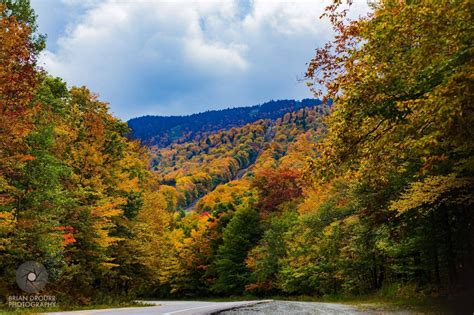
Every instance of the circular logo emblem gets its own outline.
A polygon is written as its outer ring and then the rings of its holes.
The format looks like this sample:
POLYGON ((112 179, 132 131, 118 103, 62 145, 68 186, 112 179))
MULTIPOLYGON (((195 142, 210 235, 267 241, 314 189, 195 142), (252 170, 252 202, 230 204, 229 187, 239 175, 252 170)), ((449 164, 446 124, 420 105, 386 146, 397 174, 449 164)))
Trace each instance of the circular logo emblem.
POLYGON ((19 287, 24 291, 30 293, 36 293, 42 290, 45 286, 48 280, 48 274, 44 266, 40 263, 32 261, 29 261, 24 263, 17 269, 16 274, 16 281, 19 287))

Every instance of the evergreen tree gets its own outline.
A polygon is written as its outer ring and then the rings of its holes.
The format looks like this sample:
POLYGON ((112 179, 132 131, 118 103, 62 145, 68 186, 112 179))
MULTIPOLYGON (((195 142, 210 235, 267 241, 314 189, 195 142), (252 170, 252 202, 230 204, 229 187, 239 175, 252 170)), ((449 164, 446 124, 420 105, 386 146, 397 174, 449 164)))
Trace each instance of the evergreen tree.
POLYGON ((249 281, 250 272, 245 263, 247 253, 256 243, 260 237, 259 216, 256 210, 249 203, 238 209, 224 231, 223 236, 223 244, 219 247, 214 264, 217 275, 217 280, 212 286, 212 290, 216 293, 220 294, 235 295, 242 293, 245 286, 249 281))

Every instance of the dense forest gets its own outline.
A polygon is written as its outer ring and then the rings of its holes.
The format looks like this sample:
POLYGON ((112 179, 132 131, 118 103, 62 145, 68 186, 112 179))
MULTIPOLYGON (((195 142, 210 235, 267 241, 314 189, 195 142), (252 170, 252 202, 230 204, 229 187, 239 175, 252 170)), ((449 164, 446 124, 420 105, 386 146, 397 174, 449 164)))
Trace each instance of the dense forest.
POLYGON ((302 108, 320 105, 321 101, 314 99, 304 99, 300 101, 292 100, 285 100, 271 101, 260 105, 214 110, 186 116, 145 116, 132 119, 127 122, 132 130, 131 134, 132 138, 141 140, 142 143, 150 146, 155 145, 161 147, 174 143, 181 143, 195 140, 204 139, 208 136, 219 131, 236 127, 241 127, 248 123, 251 123, 261 119, 267 119, 274 120, 281 117, 285 114, 302 108))
POLYGON ((237 121, 221 119, 216 132, 199 134, 200 126, 181 121, 175 125, 190 129, 173 144, 172 128, 154 129, 145 124, 146 133, 133 135, 160 146, 146 147, 131 139, 129 126, 109 114, 108 106, 85 87, 68 87, 61 79, 52 77, 36 65, 37 56, 44 47, 44 37, 36 33, 35 16, 27 1, 2 1, 0 5, 0 264, 0 296, 20 292, 15 283, 15 269, 28 259, 43 263, 51 278, 44 292, 58 296, 60 303, 94 304, 109 298, 217 296, 328 295, 362 295, 386 290, 398 296, 451 296, 472 291, 474 275, 474 174, 473 49, 472 3, 466 0, 424 1, 383 0, 372 2, 372 14, 350 21, 338 0, 325 11, 337 34, 335 40, 316 50, 315 57, 309 61, 306 79, 316 96, 333 104, 290 105, 299 107, 270 116, 247 118, 237 115, 237 121))

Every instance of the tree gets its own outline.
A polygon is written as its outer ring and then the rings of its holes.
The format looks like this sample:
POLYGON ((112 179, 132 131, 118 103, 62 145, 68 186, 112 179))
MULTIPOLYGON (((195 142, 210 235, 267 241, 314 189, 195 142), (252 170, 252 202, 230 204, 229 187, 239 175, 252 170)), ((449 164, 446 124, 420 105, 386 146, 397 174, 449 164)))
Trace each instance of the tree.
POLYGON ((6 9, 4 12, 5 16, 9 17, 13 17, 20 23, 26 26, 30 30, 29 41, 33 46, 35 54, 37 54, 42 51, 45 47, 46 41, 46 35, 40 34, 37 33, 38 26, 36 21, 37 17, 33 9, 30 4, 30 0, 1 0, 0 3, 4 5, 6 9))
POLYGON ((277 293, 280 288, 278 276, 280 271, 283 267, 282 260, 286 255, 285 233, 294 225, 297 218, 297 212, 289 210, 281 215, 275 215, 268 219, 269 225, 265 230, 262 237, 257 246, 250 250, 246 259, 246 265, 252 272, 249 280, 249 284, 245 286, 245 291, 271 294, 272 293, 277 293))
POLYGON ((250 272, 245 264, 248 250, 253 247, 258 240, 260 236, 259 218, 258 214, 251 205, 247 204, 238 209, 224 231, 223 236, 223 243, 219 248, 214 263, 212 267, 216 269, 217 279, 211 288, 213 292, 226 295, 239 294, 243 292, 245 285, 249 283, 249 278, 250 272))
MULTIPOLYGON (((345 13, 338 10, 341 1, 330 6, 327 15, 332 19, 337 35, 335 40, 319 50, 308 66, 307 78, 327 90, 326 98, 334 99, 333 111, 327 120, 327 135, 320 145, 320 157, 315 160, 314 174, 315 186, 321 186, 344 174, 354 174, 353 185, 359 200, 358 213, 364 216, 368 230, 388 230, 384 244, 392 244, 382 257, 374 255, 373 269, 385 276, 392 271, 391 280, 403 279, 418 284, 435 283, 453 290, 456 286, 469 284, 459 280, 473 274, 472 268, 463 266, 473 265, 472 248, 474 239, 472 227, 473 217, 467 209, 472 205, 473 177, 472 158, 474 149, 472 128, 466 127, 473 125, 472 56, 472 11, 469 1, 443 1, 435 2, 386 0, 373 3, 373 12, 368 17, 346 23, 345 13), (403 262, 395 266, 387 265, 386 260, 390 257, 403 262), (437 228, 427 229, 423 227, 435 224, 437 228), (443 231, 444 236, 440 238, 437 231, 443 231)), ((368 233, 365 241, 371 244, 382 244, 375 233, 368 233)), ((373 289, 380 287, 376 280, 373 289)))
POLYGON ((39 76, 35 70, 36 62, 36 54, 30 39, 31 29, 9 14, 9 10, 4 3, 0 3, 0 138, 0 258, 0 264, 2 268, 2 278, 0 292, 6 290, 6 286, 12 283, 14 268, 15 263, 21 259, 20 254, 16 252, 13 242, 13 235, 20 222, 20 212, 23 208, 23 197, 26 192, 21 182, 25 173, 26 164, 34 159, 28 150, 27 139, 33 128, 33 117, 36 109, 31 102, 34 96, 35 90, 39 82, 39 76))
POLYGON ((301 196, 302 190, 298 182, 300 175, 298 171, 290 169, 263 169, 261 172, 257 173, 252 183, 253 186, 257 189, 258 193, 259 201, 256 206, 264 212, 271 212, 277 210, 277 207, 283 203, 297 198, 301 196))

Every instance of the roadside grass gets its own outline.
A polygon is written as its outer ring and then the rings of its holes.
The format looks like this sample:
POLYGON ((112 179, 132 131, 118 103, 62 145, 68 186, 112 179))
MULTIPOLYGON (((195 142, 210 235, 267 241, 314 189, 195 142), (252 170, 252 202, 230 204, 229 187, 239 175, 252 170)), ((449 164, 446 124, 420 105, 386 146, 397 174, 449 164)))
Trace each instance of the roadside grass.
POLYGON ((274 296, 273 299, 278 300, 292 301, 311 302, 336 303, 345 304, 355 306, 363 310, 396 311, 407 311, 417 313, 428 313, 432 314, 441 313, 445 313, 446 305, 441 301, 430 298, 419 299, 421 298, 391 298, 382 296, 375 294, 370 295, 355 296, 341 295, 331 295, 318 297, 314 296, 274 296))

